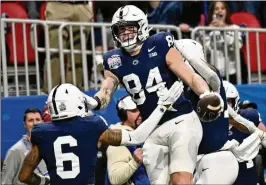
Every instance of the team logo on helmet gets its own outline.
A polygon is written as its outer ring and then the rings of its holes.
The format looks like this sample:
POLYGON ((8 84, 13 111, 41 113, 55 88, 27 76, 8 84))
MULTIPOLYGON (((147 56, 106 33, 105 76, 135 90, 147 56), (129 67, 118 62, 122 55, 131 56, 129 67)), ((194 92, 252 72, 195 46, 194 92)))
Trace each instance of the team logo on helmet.
POLYGON ((61 104, 59 106, 59 110, 61 111, 65 111, 66 109, 66 105, 65 104, 61 102, 61 104))

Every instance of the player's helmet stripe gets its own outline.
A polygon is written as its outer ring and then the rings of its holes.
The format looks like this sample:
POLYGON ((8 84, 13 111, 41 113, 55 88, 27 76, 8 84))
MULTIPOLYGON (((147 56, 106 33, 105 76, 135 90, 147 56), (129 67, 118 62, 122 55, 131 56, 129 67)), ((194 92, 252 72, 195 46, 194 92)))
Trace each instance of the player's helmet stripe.
POLYGON ((55 98, 58 87, 62 84, 59 84, 55 89, 52 96, 52 102, 54 109, 55 114, 56 114, 57 116, 58 112, 56 105, 55 98))
POLYGON ((121 7, 119 14, 119 18, 122 19, 123 19, 123 11, 124 7, 125 6, 121 7))

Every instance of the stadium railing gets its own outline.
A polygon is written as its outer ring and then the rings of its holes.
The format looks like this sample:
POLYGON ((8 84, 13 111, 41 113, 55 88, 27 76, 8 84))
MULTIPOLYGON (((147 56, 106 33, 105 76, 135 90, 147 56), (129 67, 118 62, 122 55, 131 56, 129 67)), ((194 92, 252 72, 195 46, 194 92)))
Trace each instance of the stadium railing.
MULTIPOLYGON (((95 57, 92 57, 92 61, 88 61, 87 55, 91 55, 94 56, 100 52, 95 50, 95 28, 100 28, 102 33, 103 53, 110 49, 110 41, 111 39, 109 29, 111 25, 110 23, 89 23, 73 22, 51 21, 47 21, 24 19, 15 19, 3 18, 0 25, 8 25, 10 37, 13 42, 7 43, 6 38, 5 27, 1 26, 1 45, 2 61, 0 87, 1 85, 1 96, 8 97, 8 96, 37 95, 42 94, 41 86, 42 84, 40 75, 39 56, 40 52, 44 54, 47 61, 50 61, 51 54, 58 53, 60 61, 60 69, 58 69, 58 73, 60 73, 62 83, 65 83, 65 55, 68 54, 70 55, 73 74, 73 82, 76 86, 74 58, 74 54, 81 54, 82 61, 84 90, 99 89, 98 83, 97 67, 95 57), (58 38, 59 48, 50 48, 49 37, 49 26, 58 26, 58 30, 59 36, 58 38), (80 26, 81 46, 80 50, 74 49, 73 44, 73 37, 72 30, 73 26, 80 26), (66 27, 70 32, 70 48, 68 49, 63 48, 63 31, 66 27), (38 46, 38 29, 43 29, 45 40, 45 47, 38 46), (93 68, 94 84, 90 84, 88 77, 88 62, 93 62, 93 68), (90 41, 92 49, 87 49, 87 44, 83 30, 89 27, 91 31, 90 41), (23 51, 17 51, 16 44, 16 37, 23 37, 23 51), (11 63, 8 57, 6 44, 9 44, 8 47, 13 49, 13 60, 11 63), (34 62, 28 60, 30 52, 34 52, 35 58, 34 62), (31 83, 32 77, 37 78, 35 84, 31 83), (29 34, 26 32, 31 32, 31 38, 26 38, 29 34), (32 49, 28 47, 28 42, 31 42, 32 49), (31 25, 31 30, 27 29, 29 24, 31 25), (16 29, 23 29, 19 32, 16 32, 16 29), (24 58, 23 63, 17 59, 21 59, 24 58), (17 57, 18 53, 24 56, 17 57), (19 28, 15 25, 22 24, 19 28), (16 35, 16 33, 20 33, 20 35, 16 35)), ((218 30, 223 31, 231 31, 243 33, 245 43, 242 48, 247 66, 248 72, 248 83, 263 83, 263 74, 266 70, 266 42, 265 35, 266 29, 242 28, 227 28, 195 27, 192 31, 191 35, 192 39, 198 40, 198 36, 199 32, 203 32, 203 34, 207 34, 208 31, 218 30)), ((164 31, 169 31, 174 32, 178 39, 182 39, 182 33, 178 27, 170 25, 150 25, 155 32, 164 31)), ((235 55, 237 70, 237 83, 241 85, 241 70, 239 46, 235 42, 235 55)), ((49 92, 52 88, 52 82, 51 66, 49 62, 47 62, 48 90, 49 92)), ((228 50, 225 39, 224 49, 226 59, 228 58, 227 52, 228 50)), ((226 60, 226 71, 228 71, 228 61, 226 60)), ((216 37, 213 38, 214 46, 216 45, 216 37)), ((227 72, 226 76, 227 80, 229 76, 227 72)), ((204 47, 205 54, 206 56, 206 48, 204 47)))
MULTIPOLYGON (((82 60, 84 90, 86 91, 90 89, 98 90, 97 82, 98 80, 96 62, 94 57, 92 57, 93 62, 94 88, 91 88, 88 80, 88 69, 87 64, 91 61, 87 61, 87 55, 95 56, 96 53, 95 48, 95 33, 94 28, 101 28, 103 48, 103 52, 108 51, 108 41, 113 38, 107 38, 108 31, 111 25, 110 23, 92 23, 70 22, 47 21, 24 19, 13 19, 3 18, 1 21, 1 25, 8 24, 10 29, 8 34, 12 34, 12 46, 14 57, 13 65, 9 63, 6 53, 7 50, 6 45, 5 32, 4 27, 1 27, 2 62, 2 67, 1 71, 3 83, 2 93, 4 97, 12 96, 31 95, 41 94, 41 87, 39 59, 39 53, 44 53, 45 55, 46 61, 50 61, 51 54, 58 53, 60 60, 60 68, 59 70, 62 84, 65 82, 65 54, 70 54, 73 74, 73 84, 76 86, 74 58, 74 54, 81 54, 82 60), (16 46, 16 33, 15 29, 18 29, 13 25, 22 24, 22 35, 18 35, 23 37, 24 51, 20 51, 24 56, 24 66, 18 65, 17 55, 16 46), (29 66, 27 41, 30 39, 26 38, 26 32, 29 31, 24 28, 26 24, 31 24, 31 36, 30 41, 35 53, 35 62, 29 66), (49 37, 49 26, 58 26, 58 38, 59 48, 50 48, 49 37), (73 36, 72 29, 74 25, 80 27, 81 45, 81 50, 74 49, 73 44, 73 36), (70 42, 70 49, 63 49, 63 30, 68 27, 70 42), (88 26, 91 31, 91 50, 87 50, 87 44, 85 35, 82 30, 86 29, 88 26), (45 38, 45 46, 43 47, 38 46, 38 30, 40 27, 43 29, 45 38), (36 84, 30 84, 29 75, 36 75, 36 84), (8 83, 10 77, 13 77, 14 84, 8 83), (25 77, 25 82, 20 81, 21 77, 25 77)), ((179 28, 171 25, 150 25, 155 32, 164 31, 170 31, 175 33, 178 39, 183 37, 179 28)), ((52 82, 51 66, 49 62, 47 62, 48 90, 49 92, 52 88, 52 82)))
MULTIPOLYGON (((226 32, 231 31, 229 32, 234 32, 234 40, 238 40, 238 35, 241 34, 243 45, 241 49, 239 46, 239 42, 234 42, 234 57, 236 64, 236 70, 237 84, 242 84, 241 73, 241 62, 245 62, 247 69, 247 73, 248 79, 247 77, 248 84, 255 83, 261 83, 265 82, 266 62, 266 29, 256 28, 226 28, 208 27, 204 27, 200 26, 192 30, 191 34, 191 38, 198 41, 202 43, 206 35, 213 31, 220 31, 220 33, 216 35, 215 33, 210 36, 212 43, 212 48, 214 52, 214 58, 217 59, 218 42, 217 36, 226 38, 226 32), (242 60, 245 61, 241 61, 241 56, 239 55, 243 55, 242 60)), ((229 60, 228 56, 229 46, 227 39, 223 39, 224 44, 223 45, 223 50, 225 58, 225 69, 226 79, 229 80, 229 60)), ((205 44, 202 44, 205 56, 207 59, 207 48, 205 44)))

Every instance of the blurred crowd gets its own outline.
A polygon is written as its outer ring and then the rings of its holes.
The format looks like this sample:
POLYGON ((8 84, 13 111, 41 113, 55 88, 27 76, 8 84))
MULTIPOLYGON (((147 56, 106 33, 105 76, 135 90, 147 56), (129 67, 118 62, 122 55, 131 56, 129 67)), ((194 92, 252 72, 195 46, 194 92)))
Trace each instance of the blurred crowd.
MULTIPOLYGON (((237 25, 233 24, 230 18, 231 14, 237 12, 247 12, 254 16, 259 22, 262 28, 266 26, 266 2, 253 1, 249 2, 245 1, 227 1, 229 2, 218 1, 214 2, 210 1, 150 1, 120 1, 116 2, 108 1, 53 1, 17 1, 26 11, 30 19, 39 19, 57 21, 65 21, 110 23, 114 12, 120 7, 127 4, 132 4, 137 6, 147 13, 149 24, 155 24, 174 25, 180 28, 183 38, 190 38, 191 30, 198 26, 223 27, 230 28, 249 27, 249 25, 237 25)), ((225 33, 218 31, 210 31, 203 34, 199 34, 199 39, 203 45, 207 48, 207 61, 216 67, 221 73, 223 77, 229 76, 229 81, 236 85, 237 81, 237 75, 235 48, 235 42, 239 47, 241 67, 241 77, 242 83, 247 83, 247 68, 245 59, 241 49, 245 41, 243 34, 240 33, 236 38, 233 31, 228 31, 225 33), (227 43, 227 53, 224 49, 224 43, 227 43), (215 47, 213 43, 214 35, 216 38, 215 47)), ((92 42, 95 43, 96 55, 87 55, 88 81, 90 82, 89 87, 92 88, 96 83, 100 84, 103 77, 102 64, 102 57, 104 49, 102 41, 102 33, 100 28, 95 28, 94 32, 95 36, 93 41, 90 39, 91 29, 82 30, 85 35, 87 43, 87 50, 92 50, 92 42), (97 66, 97 81, 94 80, 93 59, 97 66)), ((64 57, 65 61, 65 74, 66 82, 75 83, 79 88, 83 89, 84 82, 83 75, 81 54, 75 54, 74 57, 69 56, 64 57)), ((71 47, 70 41, 70 37, 73 37, 74 49, 81 49, 81 32, 79 28, 74 26, 71 35, 68 29, 63 29, 63 44, 65 48, 71 47)), ((59 53, 51 53, 50 58, 52 81, 52 87, 56 84, 60 83, 60 73, 58 72, 60 68, 59 53)), ((41 85, 43 93, 48 93, 47 84, 48 79, 46 55, 40 52, 39 57, 41 85)), ((50 48, 58 48, 58 26, 49 26, 50 48)), ((44 32, 40 31, 38 35, 38 47, 45 47, 44 32)), ((112 35, 111 32, 107 29, 107 49, 113 49, 112 35)), ((13 18, 7 13, 1 12, 3 16, 13 18)), ((7 24, 6 34, 8 34, 9 27, 7 24)), ((35 83, 36 78, 34 78, 32 83, 35 83)), ((7 48, 7 56, 10 55, 7 48)), ((156 33, 151 30, 151 34, 156 33)), ((7 1, 0 3, 9 3, 7 1)))

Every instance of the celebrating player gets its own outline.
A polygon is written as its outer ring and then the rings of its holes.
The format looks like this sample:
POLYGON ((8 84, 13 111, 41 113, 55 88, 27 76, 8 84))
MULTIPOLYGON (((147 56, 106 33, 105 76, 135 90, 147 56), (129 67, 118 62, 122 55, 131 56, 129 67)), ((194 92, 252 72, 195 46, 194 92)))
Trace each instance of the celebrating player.
MULTIPOLYGON (((104 109, 109 103, 113 93, 119 83, 123 84, 127 91, 136 103, 143 119, 146 120, 156 106, 159 92, 157 88, 162 87, 169 88, 176 81, 182 80, 185 83, 198 95, 203 97, 209 94, 220 98, 218 94, 211 93, 207 83, 198 75, 192 71, 185 64, 181 55, 174 47, 174 38, 169 32, 161 32, 149 37, 149 31, 147 17, 139 8, 131 5, 127 5, 118 9, 113 16, 111 28, 114 40, 118 48, 107 52, 104 56, 105 79, 102 84, 100 91, 94 95, 94 101, 88 101, 89 106, 95 109, 104 109)), ((162 164, 163 155, 159 155, 162 146, 169 147, 170 155, 169 167, 172 184, 192 184, 192 174, 194 170, 198 147, 202 137, 202 128, 199 120, 190 102, 182 95, 172 107, 172 109, 166 112, 160 122, 161 126, 153 132, 145 143, 143 149, 145 154, 144 162, 151 184, 166 184, 166 178, 168 174, 161 175, 164 168, 162 164)), ((218 104, 217 107, 222 107, 218 104)))
MULTIPOLYGON (((228 132, 229 124, 227 111, 227 104, 224 105, 224 110, 220 117, 215 109, 212 113, 214 117, 217 117, 217 119, 211 122, 207 122, 203 119, 201 119, 203 130, 203 137, 199 147, 199 154, 198 158, 196 171, 194 180, 196 184, 232 184, 237 177, 238 171, 238 164, 236 159, 234 155, 231 151, 221 150, 228 141, 228 132), (222 171, 227 174, 222 177, 218 171, 222 171)), ((223 86, 222 80, 218 71, 212 66, 205 62, 205 60, 202 45, 195 41, 190 39, 183 39, 175 41, 176 47, 180 52, 184 58, 187 65, 194 71, 203 77, 210 86, 212 90, 220 94, 220 95, 226 103, 226 97, 225 90, 223 86), (196 56, 199 59, 196 61, 191 59, 196 56)), ((195 110, 197 111, 197 105, 200 99, 200 97, 194 93, 191 89, 187 88, 185 92, 185 96, 190 99, 195 110)))
MULTIPOLYGON (((234 139, 240 143, 240 147, 239 145, 238 148, 242 148, 236 153, 240 154, 239 163, 239 171, 238 176, 233 185, 246 185, 250 184, 256 185, 258 182, 258 180, 254 163, 254 159, 258 153, 260 148, 261 140, 259 132, 255 132, 252 134, 242 131, 238 129, 232 125, 230 125, 229 136, 230 139, 234 139)), ((245 109, 238 111, 238 106, 240 97, 238 91, 234 85, 227 81, 223 81, 224 86, 226 90, 226 94, 228 106, 232 108, 239 113, 239 116, 241 116, 247 120, 251 121, 257 128, 260 122, 259 113, 254 109, 245 109)), ((230 116, 230 123, 232 123, 237 122, 230 116)))
POLYGON ((137 145, 143 143, 156 126, 168 108, 170 108, 183 91, 183 83, 177 82, 172 85, 170 89, 160 96, 155 109, 147 120, 141 124, 137 129, 131 132, 126 130, 115 130, 108 129, 106 122, 99 116, 95 115, 87 116, 88 110, 85 95, 76 87, 70 84, 61 84, 52 89, 48 97, 47 103, 52 120, 51 123, 39 125, 33 128, 31 135, 32 148, 24 160, 19 176, 20 181, 30 185, 45 184, 57 185, 62 184, 68 185, 87 184, 94 184, 94 172, 97 156, 97 147, 100 147, 102 143, 118 146, 119 145, 137 145), (50 178, 43 178, 33 172, 41 160, 44 159, 49 173, 50 178))

